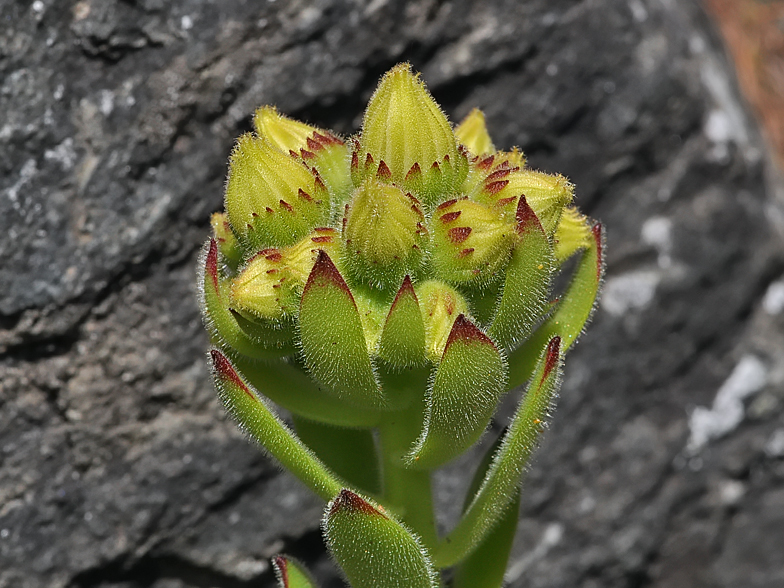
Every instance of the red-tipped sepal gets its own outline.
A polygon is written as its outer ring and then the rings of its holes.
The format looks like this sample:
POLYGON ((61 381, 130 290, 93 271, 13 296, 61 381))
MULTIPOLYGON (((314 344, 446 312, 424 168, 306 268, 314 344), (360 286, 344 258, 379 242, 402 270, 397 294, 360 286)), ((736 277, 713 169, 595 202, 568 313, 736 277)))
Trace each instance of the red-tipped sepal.
POLYGON ((341 399, 359 407, 383 407, 385 401, 373 370, 361 321, 354 298, 349 287, 327 253, 321 250, 311 271, 301 297, 299 320, 301 346, 306 367, 314 378, 341 399))
POLYGON ((424 427, 420 437, 406 459, 410 467, 428 469, 437 467, 461 454, 477 441, 485 430, 505 389, 506 377, 506 366, 503 357, 491 339, 461 314, 455 321, 446 344, 441 361, 436 370, 432 385, 427 395, 424 427))
POLYGON ((517 222, 516 229, 518 240, 507 267, 503 293, 495 315, 488 332, 503 349, 510 350, 516 347, 531 334, 534 327, 545 313, 549 300, 549 291, 554 265, 553 248, 535 213, 528 204, 525 197, 520 197, 518 204, 516 218, 517 222))
POLYGON ((418 300, 409 276, 405 276, 402 284, 393 302, 385 321, 380 340, 378 356, 392 366, 400 368, 421 365, 425 357, 425 327, 418 300))
POLYGON ((316 584, 301 562, 289 556, 283 555, 278 555, 272 558, 272 563, 278 583, 278 588, 316 588, 316 584))
POLYGON ((436 588, 439 583, 428 554, 418 538, 388 513, 348 489, 342 489, 327 506, 322 526, 328 548, 341 569, 352 588, 436 588))

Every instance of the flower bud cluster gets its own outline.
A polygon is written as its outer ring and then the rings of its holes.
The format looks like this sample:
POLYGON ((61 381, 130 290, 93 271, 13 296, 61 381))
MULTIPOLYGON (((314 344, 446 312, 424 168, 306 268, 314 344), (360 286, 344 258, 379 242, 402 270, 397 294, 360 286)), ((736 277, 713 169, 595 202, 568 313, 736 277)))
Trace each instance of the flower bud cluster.
MULTIPOLYGON (((212 274, 205 277, 205 315, 216 345, 239 354, 275 358, 291 355, 327 393, 353 406, 371 410, 388 410, 396 404, 386 389, 385 373, 428 366, 441 371, 431 384, 466 395, 474 386, 499 395, 507 376, 506 357, 542 323, 549 309, 551 277, 566 258, 600 244, 589 220, 572 206, 574 187, 564 176, 529 169, 520 150, 497 151, 487 129, 483 113, 475 108, 455 129, 409 64, 400 64, 385 74, 367 106, 360 134, 344 139, 322 129, 283 116, 274 107, 262 107, 254 114, 254 132, 240 137, 232 153, 225 194, 225 211, 212 219, 217 260, 212 274), (458 356, 478 362, 473 371, 477 380, 467 387, 453 385, 458 356)), ((418 458, 428 464, 451 455, 433 440, 422 438, 418 458)), ((472 440, 480 433, 493 410, 486 408, 465 439, 472 440)))

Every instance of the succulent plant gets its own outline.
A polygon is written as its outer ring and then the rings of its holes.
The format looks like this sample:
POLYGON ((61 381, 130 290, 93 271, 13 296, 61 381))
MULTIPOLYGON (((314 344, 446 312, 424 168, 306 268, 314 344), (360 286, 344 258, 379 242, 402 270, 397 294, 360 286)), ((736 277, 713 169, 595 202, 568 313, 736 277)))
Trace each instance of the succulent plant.
MULTIPOLYGON (((566 178, 529 169, 521 151, 496 151, 478 109, 454 129, 409 64, 400 64, 385 74, 367 106, 360 134, 347 139, 281 115, 273 107, 261 107, 254 117, 255 132, 241 136, 230 158, 224 213, 215 213, 202 258, 201 302, 205 324, 211 336, 213 372, 220 399, 250 437, 328 503, 322 525, 329 550, 353 588, 440 586, 440 570, 454 567, 450 582, 455 588, 500 586, 514 531, 523 471, 554 408, 564 356, 589 320, 603 274, 603 230, 573 207, 573 186, 566 178), (431 473, 465 452, 483 437, 503 395, 528 382, 516 412, 477 470, 461 519, 453 530, 440 537, 434 522, 431 473), (553 279, 567 259, 579 254, 569 285, 554 300, 553 279), (289 414, 291 426, 278 414, 277 407, 289 414)), ((313 581, 298 563, 282 555, 273 561, 282 586, 313 586, 313 581)))

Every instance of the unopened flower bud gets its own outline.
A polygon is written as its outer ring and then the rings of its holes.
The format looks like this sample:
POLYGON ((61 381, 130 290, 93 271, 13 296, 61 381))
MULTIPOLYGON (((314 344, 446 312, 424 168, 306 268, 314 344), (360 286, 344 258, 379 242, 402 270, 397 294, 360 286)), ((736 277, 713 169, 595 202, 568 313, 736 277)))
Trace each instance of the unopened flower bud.
POLYGON ((261 251, 248 261, 245 267, 234 279, 231 284, 231 292, 232 304, 240 311, 261 319, 276 321, 294 314, 298 307, 298 297, 296 291, 296 283, 292 280, 280 249, 270 248, 261 251))
POLYGON ((314 168, 325 184, 332 196, 333 200, 342 201, 349 195, 352 186, 349 171, 350 158, 348 148, 343 141, 330 132, 281 115, 273 106, 265 106, 258 109, 254 117, 254 124, 257 134, 284 152, 299 158, 307 165, 314 168))
POLYGON ((475 107, 456 128, 454 132, 458 142, 466 146, 470 153, 475 156, 487 156, 496 152, 486 126, 484 113, 475 107))
POLYGON ((240 138, 232 154, 225 198, 226 210, 232 227, 235 233, 247 248, 259 250, 272 245, 283 246, 291 244, 302 238, 315 227, 326 224, 330 211, 329 196, 321 179, 300 162, 280 150, 264 139, 247 134, 240 138))
POLYGON ((373 178, 367 178, 355 192, 348 208, 345 227, 346 261, 352 274, 359 281, 380 287, 395 286, 399 285, 404 275, 413 273, 419 267, 422 256, 422 246, 427 239, 427 230, 424 224, 425 220, 420 204, 417 199, 392 185, 382 183, 373 178))
POLYGON ((450 200, 441 204, 434 212, 432 221, 433 239, 432 262, 437 276, 451 283, 463 283, 484 284, 490 282, 506 264, 515 241, 514 225, 506 220, 500 212, 490 207, 464 198, 459 200, 450 200))
POLYGON ((339 239, 336 230, 331 228, 317 228, 309 235, 292 246, 283 249, 269 248, 261 251, 251 259, 233 281, 231 286, 232 302, 240 311, 261 319, 274 321, 296 314, 299 304, 299 296, 316 260, 318 253, 322 249, 334 254, 339 246, 339 239))
POLYGON ((458 150, 454 134, 446 117, 418 77, 413 74, 409 64, 405 63, 395 67, 386 74, 371 98, 364 118, 357 163, 366 175, 388 170, 389 180, 402 185, 407 189, 418 189, 418 196, 424 198, 427 205, 439 193, 450 192, 461 184, 467 172, 467 161, 464 153, 458 150))
POLYGON ((506 218, 514 217, 518 200, 521 195, 525 196, 529 205, 538 217, 546 233, 551 237, 554 233, 563 209, 573 201, 574 186, 561 174, 548 174, 512 165, 511 158, 508 163, 504 163, 491 171, 477 188, 472 196, 478 201, 495 207, 503 213, 506 218))
POLYGON ((416 286, 415 291, 421 308, 425 326, 425 353, 428 360, 438 363, 442 356, 453 325, 459 315, 468 315, 468 305, 465 299, 457 290, 438 280, 430 280, 416 286))

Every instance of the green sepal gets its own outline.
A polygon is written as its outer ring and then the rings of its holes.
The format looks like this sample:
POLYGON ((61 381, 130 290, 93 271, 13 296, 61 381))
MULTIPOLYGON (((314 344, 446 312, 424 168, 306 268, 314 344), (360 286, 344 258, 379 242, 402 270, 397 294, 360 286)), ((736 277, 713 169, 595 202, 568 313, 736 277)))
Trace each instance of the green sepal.
POLYGON ((434 553, 435 564, 440 568, 454 565, 479 546, 484 539, 500 520, 508 506, 516 496, 521 484, 522 474, 538 442, 553 409, 553 402, 559 386, 562 361, 559 337, 554 337, 541 354, 536 370, 497 452, 493 456, 492 462, 479 489, 473 497, 469 506, 457 525, 439 544, 434 553))
POLYGON ((328 548, 341 569, 352 588, 438 588, 439 582, 428 554, 418 538, 380 506, 374 505, 348 489, 342 489, 327 507, 322 526, 328 548))
POLYGON ((316 588, 317 585, 301 562, 289 556, 283 555, 279 555, 272 558, 272 563, 278 583, 278 588, 316 588))
POLYGON ((409 467, 420 469, 433 469, 460 455, 478 440, 484 432, 505 389, 506 367, 503 357, 488 336, 461 314, 455 320, 426 399, 425 419, 421 435, 406 458, 409 467))
POLYGON ((332 472, 311 452, 271 410, 263 399, 251 389, 235 369, 230 360, 216 348, 211 351, 213 377, 216 388, 225 408, 237 421, 242 429, 255 441, 265 449, 287 469, 324 500, 330 500, 346 483, 332 472))
POLYGON ((272 360, 291 355, 295 352, 292 337, 293 333, 281 325, 279 329, 272 325, 268 326, 257 324, 250 325, 247 321, 239 321, 239 316, 228 307, 229 293, 220 276, 217 242, 211 238, 203 250, 202 256, 204 271, 200 274, 199 291, 203 320, 213 342, 223 347, 255 359, 272 360))
POLYGON ((376 410, 356 407, 339 400, 322 388, 299 367, 288 360, 282 360, 272 363, 253 360, 243 356, 237 356, 231 359, 238 371, 242 373, 249 383, 277 405, 296 415, 325 424, 339 427, 362 428, 372 427, 378 424, 382 413, 376 410))
POLYGON ((385 320, 379 344, 378 356, 392 366, 400 368, 421 365, 425 358, 425 327, 418 301, 411 279, 406 275, 401 286, 398 291, 385 320))
POLYGON ((535 365, 542 347, 554 336, 559 336, 562 342, 561 349, 562 356, 574 344, 589 320, 594 309, 604 273, 604 236, 601 224, 597 223, 591 230, 592 244, 583 253, 569 286, 552 313, 523 345, 509 355, 510 373, 510 387, 518 386, 527 381, 535 365))
POLYGON ((329 468, 348 482, 354 488, 366 493, 377 495, 381 492, 381 483, 377 452, 373 432, 368 429, 351 429, 327 425, 311 420, 295 416, 293 420, 295 429, 299 437, 329 468))
POLYGON ((376 379, 368 352, 363 327, 352 293, 339 271, 325 251, 321 250, 309 276, 301 297, 299 320, 301 344, 305 365, 314 378, 347 403, 364 408, 378 408, 385 406, 385 400, 376 379))
POLYGON ((503 291, 497 312, 487 333, 503 348, 508 351, 515 348, 530 335, 537 322, 545 313, 549 299, 550 282, 554 266, 553 248, 538 218, 527 202, 525 196, 519 198, 516 216, 517 224, 516 229, 519 241, 514 250, 507 268, 503 291))
MULTIPOLYGON (((456 567, 451 588, 501 588, 518 523, 520 504, 520 489, 518 488, 516 495, 499 520, 481 543, 456 567)), ((474 495, 478 491, 495 454, 505 433, 502 433, 488 449, 478 467, 468 490, 463 508, 463 513, 469 507, 474 495)))

